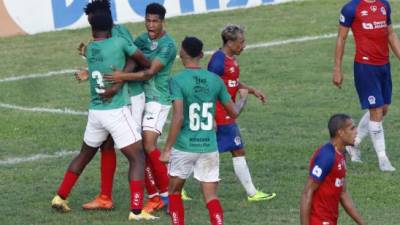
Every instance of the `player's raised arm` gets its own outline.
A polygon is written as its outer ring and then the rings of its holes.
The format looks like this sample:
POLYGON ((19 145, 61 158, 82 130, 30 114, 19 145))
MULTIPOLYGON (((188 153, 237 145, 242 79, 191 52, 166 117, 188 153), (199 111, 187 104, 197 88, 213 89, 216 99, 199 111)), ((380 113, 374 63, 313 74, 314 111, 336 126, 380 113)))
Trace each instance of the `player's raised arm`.
POLYGON ((355 207, 351 198, 348 193, 346 189, 346 182, 343 187, 343 190, 340 197, 340 202, 342 206, 350 217, 352 217, 355 222, 359 225, 364 225, 366 224, 361 216, 355 207))
POLYGON ((311 208, 312 197, 315 190, 319 187, 319 183, 315 182, 312 178, 309 178, 305 186, 301 196, 300 209, 300 217, 301 225, 309 225, 311 208))
POLYGON ((343 81, 342 65, 342 61, 344 52, 345 44, 350 28, 342 25, 339 25, 338 33, 336 41, 335 53, 334 60, 334 65, 332 75, 332 81, 334 85, 340 88, 343 81))

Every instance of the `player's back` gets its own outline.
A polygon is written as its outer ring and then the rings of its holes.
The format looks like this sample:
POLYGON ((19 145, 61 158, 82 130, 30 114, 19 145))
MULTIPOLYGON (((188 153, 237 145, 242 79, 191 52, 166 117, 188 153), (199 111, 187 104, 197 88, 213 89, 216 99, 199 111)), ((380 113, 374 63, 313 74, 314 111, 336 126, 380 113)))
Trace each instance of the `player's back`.
POLYGON ((171 89, 174 99, 183 99, 184 115, 184 120, 181 131, 174 147, 183 151, 208 152, 217 151, 217 146, 214 128, 214 118, 216 103, 217 99, 225 103, 231 99, 221 79, 214 74, 206 70, 198 68, 186 68, 180 73, 173 77, 171 81, 171 89))
POLYGON ((99 96, 100 90, 111 86, 111 83, 103 80, 103 74, 112 74, 113 69, 122 70, 125 65, 125 55, 130 55, 137 49, 133 45, 122 38, 118 37, 112 37, 103 40, 90 42, 86 48, 86 52, 89 75, 91 98, 91 102, 89 106, 90 109, 112 109, 121 107, 129 103, 129 99, 128 99, 126 86, 125 84, 116 95, 110 100, 106 101, 99 96))

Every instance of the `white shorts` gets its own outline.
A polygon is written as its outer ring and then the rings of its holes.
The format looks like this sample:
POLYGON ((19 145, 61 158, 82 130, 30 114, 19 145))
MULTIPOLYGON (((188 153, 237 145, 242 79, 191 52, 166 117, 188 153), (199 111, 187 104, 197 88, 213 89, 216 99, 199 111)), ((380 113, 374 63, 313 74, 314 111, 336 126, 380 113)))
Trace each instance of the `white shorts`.
POLYGON ((174 176, 178 177, 182 179, 187 179, 194 171, 194 178, 202 182, 219 182, 219 155, 218 151, 213 152, 209 153, 193 153, 181 151, 173 148, 171 153, 169 166, 168 170, 170 176, 174 176))
POLYGON ((143 131, 152 131, 161 134, 170 110, 171 106, 167 105, 163 105, 157 102, 152 101, 154 102, 149 102, 145 104, 145 107, 142 127, 143 125, 143 131))
POLYGON ((132 116, 135 122, 141 127, 142 125, 143 114, 145 105, 145 94, 143 93, 140 94, 135 96, 131 96, 130 100, 131 102, 131 110, 132 116))
POLYGON ((110 133, 115 143, 116 147, 120 149, 137 142, 142 139, 141 134, 141 128, 134 121, 130 112, 129 107, 125 106, 123 108, 107 110, 89 110, 87 126, 84 135, 84 141, 88 146, 96 148, 100 146, 107 138, 110 133))

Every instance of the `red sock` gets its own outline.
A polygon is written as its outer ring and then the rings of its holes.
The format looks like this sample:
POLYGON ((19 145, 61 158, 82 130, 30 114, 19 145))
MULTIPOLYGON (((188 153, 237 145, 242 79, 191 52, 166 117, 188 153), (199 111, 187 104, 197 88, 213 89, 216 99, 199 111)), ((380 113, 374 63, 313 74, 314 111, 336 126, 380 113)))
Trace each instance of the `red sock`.
POLYGON ((161 155, 160 151, 156 148, 148 154, 152 167, 154 176, 155 178, 156 184, 160 193, 163 193, 168 192, 168 184, 169 180, 166 165, 159 160, 160 155, 161 155))
POLYGON ((211 225, 223 225, 224 223, 224 219, 222 207, 219 200, 217 199, 213 199, 207 203, 207 208, 208 208, 211 225))
POLYGON ((109 197, 112 198, 112 196, 113 180, 116 169, 116 153, 114 148, 109 148, 111 149, 103 149, 101 152, 101 184, 100 186, 101 190, 101 194, 109 197))
POLYGON ((153 196, 157 195, 158 191, 156 186, 154 176, 152 170, 151 163, 149 159, 150 158, 146 156, 145 167, 145 185, 148 196, 153 196))
POLYGON ((169 213, 171 217, 172 223, 172 225, 184 225, 184 209, 183 202, 181 196, 181 194, 171 194, 168 196, 169 202, 169 206, 168 204, 169 209, 169 213))
POLYGON ((144 194, 144 190, 143 185, 144 181, 142 180, 134 180, 130 181, 130 191, 131 199, 130 197, 131 210, 139 212, 142 210, 143 206, 144 194))
POLYGON ((76 174, 68 170, 67 170, 64 176, 64 178, 58 189, 57 193, 60 197, 64 199, 68 198, 69 195, 78 178, 79 178, 79 175, 76 174))

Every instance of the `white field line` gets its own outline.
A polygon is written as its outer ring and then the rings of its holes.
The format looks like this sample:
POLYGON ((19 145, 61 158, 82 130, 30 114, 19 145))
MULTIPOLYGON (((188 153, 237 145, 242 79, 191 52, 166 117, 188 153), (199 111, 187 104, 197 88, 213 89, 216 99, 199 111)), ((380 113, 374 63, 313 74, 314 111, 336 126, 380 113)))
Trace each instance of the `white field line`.
POLYGON ((31 79, 45 77, 49 77, 57 75, 67 74, 68 73, 72 73, 76 71, 76 69, 67 69, 63 70, 57 71, 52 71, 45 73, 38 73, 27 75, 13 76, 7 77, 9 78, 0 79, 0 83, 16 81, 28 79, 31 79))
POLYGON ((0 166, 13 165, 19 164, 21 163, 30 162, 47 159, 60 158, 65 156, 74 155, 78 154, 78 151, 71 151, 64 150, 51 154, 40 154, 34 155, 27 157, 21 157, 9 158, 2 160, 0 160, 0 166))
POLYGON ((48 108, 34 107, 32 108, 19 106, 11 104, 1 103, 0 104, 0 108, 4 108, 9 109, 24 111, 32 112, 47 113, 59 114, 76 115, 87 115, 88 113, 84 111, 77 111, 70 109, 67 108, 63 109, 54 109, 48 108))

